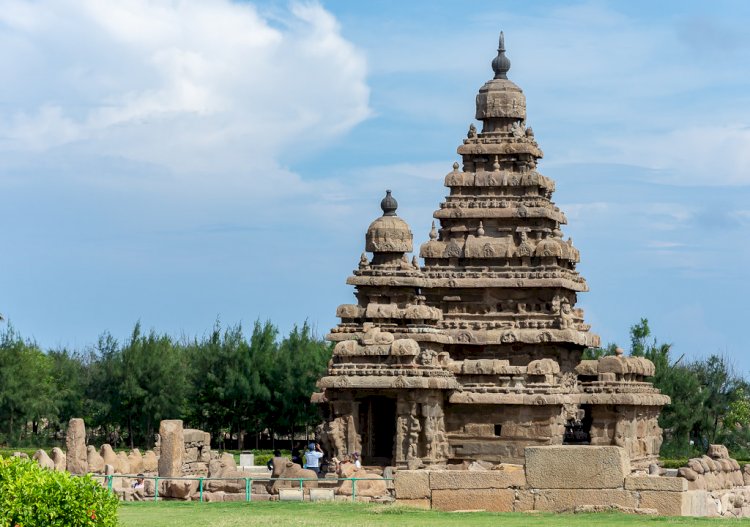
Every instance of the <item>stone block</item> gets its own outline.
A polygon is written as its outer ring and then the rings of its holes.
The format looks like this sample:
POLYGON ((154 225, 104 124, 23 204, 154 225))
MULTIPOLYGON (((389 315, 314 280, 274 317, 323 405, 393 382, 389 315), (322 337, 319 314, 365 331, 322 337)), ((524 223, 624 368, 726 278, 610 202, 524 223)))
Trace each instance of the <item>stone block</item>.
POLYGON ((709 515, 708 511, 708 507, 710 495, 706 491, 700 490, 690 491, 685 493, 684 502, 684 514, 687 516, 704 517, 709 515))
POLYGON ((430 487, 429 480, 430 472, 425 470, 417 470, 413 471, 407 470, 399 470, 395 472, 394 481, 396 499, 400 500, 405 499, 411 500, 429 498, 430 496, 430 487))
POLYGON ((520 466, 515 470, 462 471, 447 470, 443 471, 431 471, 429 485, 431 489, 501 489, 513 487, 524 487, 526 483, 526 478, 523 470, 520 466))
POLYGON ((624 449, 614 446, 568 446, 527 447, 525 451, 526 461, 526 477, 529 487, 540 489, 614 489, 623 487, 625 476, 630 474, 630 465, 628 455, 624 449))
POLYGON ((534 510, 535 498, 535 493, 529 490, 518 490, 515 495, 515 499, 513 507, 514 512, 526 512, 534 510))
POLYGON ((158 473, 160 477, 180 477, 183 463, 184 442, 183 431, 183 424, 182 420, 162 420, 160 424, 160 456, 158 462, 158 473))
POLYGON ((244 492, 240 493, 225 493, 223 499, 224 502, 242 502, 246 501, 246 497, 244 492))
POLYGON ((515 498, 515 491, 511 489, 464 489, 456 490, 448 489, 440 490, 441 489, 432 491, 432 508, 444 511, 469 510, 483 510, 495 512, 512 512, 515 498))
POLYGON ((199 452, 198 447, 192 447, 185 449, 183 460, 186 463, 196 462, 198 460, 199 452))
POLYGON ((225 493, 221 491, 217 492, 203 492, 203 500, 206 502, 220 502, 224 501, 224 497, 225 493))
POLYGON ((303 491, 298 489, 279 489, 279 501, 303 501, 303 491))
POLYGON ((559 512, 572 510, 579 506, 587 505, 608 507, 614 505, 631 508, 637 507, 636 492, 616 489, 544 489, 537 492, 534 506, 535 510, 550 512, 559 512))
POLYGON ((625 478, 625 490, 632 490, 666 491, 675 492, 680 492, 688 490, 687 480, 683 478, 675 478, 656 476, 633 476, 625 478))
POLYGON ((66 434, 66 469, 72 474, 80 475, 87 474, 88 470, 85 428, 83 419, 77 418, 71 418, 68 427, 66 434))
POLYGON ((424 509, 431 509, 431 503, 430 499, 397 499, 396 504, 398 505, 415 508, 424 509))
POLYGON ((318 489, 310 489, 309 497, 310 501, 334 501, 334 489, 318 489))
POLYGON ((242 467, 250 467, 255 465, 254 460, 254 454, 244 452, 240 454, 240 461, 239 465, 242 467))
POLYGON ((659 515, 666 516, 684 516, 684 499, 687 492, 642 491, 640 494, 640 507, 645 508, 652 508, 657 510, 659 515))

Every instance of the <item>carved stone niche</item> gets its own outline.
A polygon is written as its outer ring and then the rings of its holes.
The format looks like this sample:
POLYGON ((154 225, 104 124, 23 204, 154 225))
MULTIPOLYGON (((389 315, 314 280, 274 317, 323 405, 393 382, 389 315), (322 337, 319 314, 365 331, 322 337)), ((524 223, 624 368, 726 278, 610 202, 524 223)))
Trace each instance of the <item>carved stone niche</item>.
POLYGON ((352 453, 361 451, 361 438, 357 429, 358 417, 358 404, 349 398, 341 400, 335 400, 330 403, 332 414, 319 431, 320 440, 324 448, 334 456, 339 458, 352 453))

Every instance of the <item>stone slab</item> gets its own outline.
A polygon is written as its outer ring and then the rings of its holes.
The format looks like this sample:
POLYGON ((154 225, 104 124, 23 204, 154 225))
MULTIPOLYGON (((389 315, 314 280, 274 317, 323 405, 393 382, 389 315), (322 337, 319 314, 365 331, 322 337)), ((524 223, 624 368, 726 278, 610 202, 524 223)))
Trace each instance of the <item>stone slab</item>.
POLYGON ((630 465, 628 455, 624 449, 614 446, 585 446, 564 445, 560 446, 527 447, 525 451, 526 463, 526 478, 529 487, 539 489, 610 489, 623 488, 625 476, 630 474, 630 465))
POLYGON ((430 499, 398 499, 396 502, 397 505, 409 507, 429 510, 431 507, 431 503, 430 499))
POLYGON ((688 483, 685 478, 677 477, 644 476, 625 477, 625 490, 632 490, 657 491, 682 492, 688 490, 688 483))
POLYGON ((657 510, 659 515, 666 516, 685 516, 688 508, 687 492, 646 491, 640 491, 640 508, 652 508, 657 510))
POLYGON ((72 474, 80 475, 88 473, 87 452, 85 441, 86 439, 84 420, 79 418, 72 418, 69 422, 66 434, 66 450, 67 470, 72 474))
POLYGON ((526 484, 526 479, 523 468, 519 466, 519 469, 509 470, 467 471, 448 470, 444 471, 431 471, 429 485, 431 489, 501 489, 513 487, 524 487, 526 484))
POLYGON ((183 423, 182 420, 162 420, 160 424, 160 456, 158 462, 158 475, 161 477, 178 477, 182 476, 182 471, 184 448, 183 423))
POLYGON ((534 508, 539 511, 550 512, 560 512, 573 510, 579 506, 587 505, 608 507, 614 505, 631 508, 637 508, 636 492, 617 489, 540 489, 536 495, 534 508))
POLYGON ((309 497, 310 501, 333 501, 335 495, 333 489, 310 489, 309 497))
POLYGON ((279 489, 279 501, 303 501, 303 491, 298 489, 279 489))
POLYGON ((432 491, 432 508, 444 511, 471 510, 482 510, 496 512, 512 512, 515 496, 515 491, 511 489, 463 489, 457 490, 449 489, 439 490, 432 491))
POLYGON ((684 493, 683 511, 686 516, 691 516, 702 517, 709 516, 708 508, 710 495, 705 490, 695 490, 684 493))
POLYGON ((430 498, 430 483, 429 485, 430 472, 425 470, 396 470, 394 480, 396 500, 406 499, 410 500, 430 498))
POLYGON ((242 467, 252 467, 255 465, 254 460, 255 462, 255 457, 253 453, 241 453, 239 457, 240 463, 238 464, 242 467))

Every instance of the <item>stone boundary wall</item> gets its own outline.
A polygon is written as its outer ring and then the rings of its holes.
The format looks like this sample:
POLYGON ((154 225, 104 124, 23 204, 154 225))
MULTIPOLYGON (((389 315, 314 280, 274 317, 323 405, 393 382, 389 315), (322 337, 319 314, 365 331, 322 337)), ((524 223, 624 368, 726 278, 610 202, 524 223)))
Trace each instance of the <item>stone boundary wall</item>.
MULTIPOLYGON (((681 475, 646 475, 632 472, 626 450, 613 446, 545 446, 526 448, 526 465, 499 464, 490 470, 396 470, 394 484, 397 503, 416 507, 446 511, 481 510, 500 512, 527 512, 531 511, 560 512, 579 510, 597 511, 611 508, 634 513, 645 513, 669 516, 720 516, 741 517, 750 516, 750 488, 737 479, 737 475, 721 477, 723 485, 711 491, 696 485, 681 475)), ((734 463, 715 460, 717 469, 723 465, 733 473, 738 472, 734 463)))

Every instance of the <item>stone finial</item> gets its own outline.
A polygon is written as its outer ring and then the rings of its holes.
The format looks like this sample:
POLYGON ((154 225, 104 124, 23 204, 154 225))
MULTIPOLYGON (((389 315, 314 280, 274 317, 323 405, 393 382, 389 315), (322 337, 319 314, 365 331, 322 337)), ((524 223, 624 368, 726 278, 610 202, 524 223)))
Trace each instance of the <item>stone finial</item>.
POLYGON ((619 357, 623 356, 624 352, 624 351, 622 348, 618 347, 615 350, 615 355, 619 357))
POLYGON ((496 154, 494 158, 493 169, 496 173, 497 172, 500 170, 499 158, 496 154))
POLYGON ((481 237, 482 236, 484 236, 485 232, 484 228, 483 227, 483 223, 484 222, 480 221, 479 226, 477 230, 477 235, 481 237))
POLYGON ((509 59, 505 55, 504 34, 501 30, 499 40, 498 55, 492 60, 492 67, 495 74, 494 79, 507 79, 507 72, 509 71, 511 64, 509 59))
POLYGON ((396 212, 398 205, 397 201, 393 198, 391 194, 391 190, 386 190, 386 195, 381 202, 381 208, 383 211, 383 216, 396 216, 396 212))
POLYGON ((458 162, 454 162, 452 166, 454 172, 457 172, 459 168, 459 166, 458 162))
POLYGON ((438 236, 434 220, 433 219, 431 229, 429 233, 429 236, 430 240, 436 240, 438 236))

